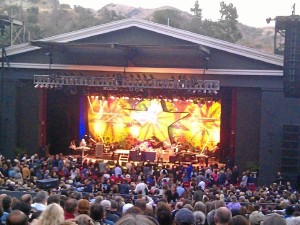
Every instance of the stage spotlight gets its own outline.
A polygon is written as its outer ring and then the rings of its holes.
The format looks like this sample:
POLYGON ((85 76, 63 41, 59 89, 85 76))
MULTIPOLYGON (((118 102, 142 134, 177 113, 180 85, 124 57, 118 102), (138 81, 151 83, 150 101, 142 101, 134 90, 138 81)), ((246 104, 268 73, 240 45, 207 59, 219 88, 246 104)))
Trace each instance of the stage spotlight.
POLYGON ((35 88, 39 88, 39 84, 37 84, 33 87, 35 88))

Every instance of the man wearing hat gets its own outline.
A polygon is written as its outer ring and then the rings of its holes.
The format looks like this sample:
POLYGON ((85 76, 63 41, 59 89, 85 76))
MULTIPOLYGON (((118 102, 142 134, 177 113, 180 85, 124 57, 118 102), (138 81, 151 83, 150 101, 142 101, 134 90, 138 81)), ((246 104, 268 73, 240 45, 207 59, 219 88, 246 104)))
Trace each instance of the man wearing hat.
POLYGON ((177 225, 195 225, 195 219, 193 213, 193 212, 186 208, 181 208, 183 209, 179 209, 175 215, 175 219, 174 220, 176 224, 177 225))

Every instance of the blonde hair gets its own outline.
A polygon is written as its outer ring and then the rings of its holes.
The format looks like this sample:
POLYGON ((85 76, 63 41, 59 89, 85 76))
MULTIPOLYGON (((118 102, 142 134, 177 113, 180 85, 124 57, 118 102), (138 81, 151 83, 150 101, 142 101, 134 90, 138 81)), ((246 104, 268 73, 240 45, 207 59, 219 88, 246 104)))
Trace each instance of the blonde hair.
POLYGON ((62 207, 58 204, 57 203, 53 203, 49 205, 48 205, 44 211, 43 211, 38 220, 38 225, 61 225, 64 221, 64 211, 62 207))

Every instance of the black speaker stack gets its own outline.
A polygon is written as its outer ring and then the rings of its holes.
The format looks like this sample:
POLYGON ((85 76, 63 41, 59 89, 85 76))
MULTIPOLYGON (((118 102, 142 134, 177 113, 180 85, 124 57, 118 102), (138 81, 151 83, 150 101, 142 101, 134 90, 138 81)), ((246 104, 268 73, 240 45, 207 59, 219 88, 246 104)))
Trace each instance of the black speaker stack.
POLYGON ((300 98, 300 16, 293 16, 285 17, 284 21, 285 31, 284 57, 283 85, 284 89, 284 93, 285 97, 294 98, 300 98))

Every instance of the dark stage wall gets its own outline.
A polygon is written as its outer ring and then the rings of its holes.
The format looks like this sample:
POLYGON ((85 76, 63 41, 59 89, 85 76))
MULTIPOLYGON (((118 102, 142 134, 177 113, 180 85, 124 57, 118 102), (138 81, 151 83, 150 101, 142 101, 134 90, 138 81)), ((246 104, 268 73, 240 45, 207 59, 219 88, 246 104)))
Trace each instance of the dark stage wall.
POLYGON ((261 105, 261 93, 260 89, 248 88, 236 88, 236 118, 235 125, 236 127, 234 132, 235 136, 235 146, 234 153, 235 151, 235 156, 234 160, 236 165, 242 170, 254 163, 259 163, 259 156, 260 134, 260 123, 261 117, 260 113, 261 105))
POLYGON ((262 91, 262 95, 261 120, 261 124, 260 131, 261 129, 260 146, 260 183, 273 183, 275 176, 280 169, 281 165, 281 161, 282 149, 282 143, 283 125, 300 125, 300 99, 285 98, 282 90, 272 89, 266 89, 262 91))
POLYGON ((79 119, 80 105, 80 95, 74 95, 68 94, 63 91, 58 91, 50 90, 48 91, 47 106, 47 139, 50 146, 50 154, 67 153, 70 141, 79 139, 79 119))

